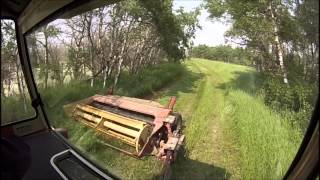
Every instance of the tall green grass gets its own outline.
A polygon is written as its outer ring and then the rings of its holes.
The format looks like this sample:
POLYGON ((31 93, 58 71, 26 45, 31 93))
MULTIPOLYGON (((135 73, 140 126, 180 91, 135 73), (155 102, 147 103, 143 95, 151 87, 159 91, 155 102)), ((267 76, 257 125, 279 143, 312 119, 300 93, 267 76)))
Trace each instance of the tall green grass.
MULTIPOLYGON (((129 74, 126 72, 122 72, 118 83, 114 91, 114 94, 127 96, 138 97, 148 95, 164 86, 168 83, 173 81, 174 79, 182 74, 184 70, 182 64, 173 64, 169 63, 150 67, 142 70, 140 73, 133 75, 129 74)), ((40 89, 41 94, 48 107, 52 107, 63 104, 82 99, 91 96, 95 94, 106 94, 113 82, 111 80, 107 81, 107 85, 103 89, 102 80, 96 79, 93 87, 90 87, 89 81, 73 82, 68 83, 61 86, 57 86, 51 87, 47 89, 40 89)))
POLYGON ((1 124, 7 124, 9 123, 34 117, 37 114, 31 105, 31 101, 30 98, 27 98, 26 100, 26 104, 24 104, 24 102, 19 95, 15 95, 17 96, 11 96, 7 97, 1 96, 1 124))
MULTIPOLYGON (((211 164, 207 158, 211 157, 214 164, 226 169, 226 172, 232 173, 231 178, 242 179, 281 179, 290 165, 298 149, 302 139, 303 134, 298 126, 292 125, 293 119, 292 112, 280 113, 265 104, 263 99, 257 91, 260 82, 259 75, 253 69, 248 67, 198 59, 192 63, 204 74, 206 87, 198 89, 200 96, 195 102, 201 100, 201 103, 197 103, 196 108, 189 124, 191 127, 187 127, 185 132, 188 138, 187 146, 190 158, 192 151, 196 153, 195 159, 211 164), (202 154, 202 152, 208 152, 206 145, 211 143, 210 147, 218 149, 213 151, 213 156, 207 153, 202 154), (213 131, 218 138, 212 138, 211 141, 200 141, 205 137, 210 136, 213 131), (205 110, 198 113, 199 108, 205 110), (201 144, 198 148, 193 144, 201 144), (211 132, 206 130, 211 128, 211 132), (198 150, 204 148, 201 152, 198 150)), ((200 87, 204 86, 199 83, 200 87)))
POLYGON ((301 134, 299 129, 292 127, 289 119, 278 114, 264 104, 262 99, 257 97, 253 97, 240 90, 231 90, 228 97, 229 103, 225 108, 229 108, 230 116, 228 121, 236 138, 240 156, 240 171, 242 179, 281 179, 290 165, 296 153, 301 142, 301 134))

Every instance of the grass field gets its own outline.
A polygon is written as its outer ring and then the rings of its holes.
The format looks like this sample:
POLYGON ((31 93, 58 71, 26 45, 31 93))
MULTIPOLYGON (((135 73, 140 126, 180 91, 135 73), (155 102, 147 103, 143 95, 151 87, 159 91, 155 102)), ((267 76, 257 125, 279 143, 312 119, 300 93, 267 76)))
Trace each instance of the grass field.
POLYGON ((189 76, 186 76, 169 88, 157 100, 164 103, 170 94, 178 96, 178 101, 176 110, 182 113, 184 118, 186 127, 185 131, 187 138, 186 147, 186 157, 180 158, 173 168, 173 179, 281 179, 292 160, 297 150, 301 140, 301 136, 298 131, 289 126, 288 120, 281 117, 264 105, 262 99, 253 95, 256 89, 255 84, 256 72, 252 69, 248 67, 198 59, 185 63, 189 71, 189 76))
MULTIPOLYGON (((176 111, 182 114, 185 127, 184 132, 186 136, 186 144, 183 151, 179 155, 178 160, 172 167, 172 179, 281 179, 292 160, 300 144, 301 136, 298 130, 290 127, 287 119, 279 115, 264 105, 262 99, 255 96, 255 84, 256 72, 249 67, 199 59, 186 60, 180 68, 171 67, 165 71, 157 70, 148 74, 142 79, 131 82, 124 79, 120 83, 118 94, 148 98, 166 104, 170 96, 177 96, 176 111)), ((58 89, 43 96, 51 102, 49 115, 56 126, 69 128, 70 140, 87 153, 101 165, 123 179, 156 179, 161 174, 161 164, 153 157, 146 157, 140 160, 129 157, 107 147, 103 143, 104 138, 93 130, 82 126, 66 118, 61 109, 63 104, 98 93, 104 93, 101 89, 89 89, 85 86, 79 89, 68 92, 69 87, 64 91, 58 89), (64 94, 59 96, 60 92, 64 94)))

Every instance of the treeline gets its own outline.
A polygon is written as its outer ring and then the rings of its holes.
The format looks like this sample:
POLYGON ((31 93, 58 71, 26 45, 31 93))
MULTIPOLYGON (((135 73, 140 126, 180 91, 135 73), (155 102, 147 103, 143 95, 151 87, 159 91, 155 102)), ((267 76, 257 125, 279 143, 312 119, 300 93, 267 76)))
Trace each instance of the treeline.
MULTIPOLYGON (((178 62, 185 58, 185 51, 189 48, 190 40, 194 35, 195 30, 198 26, 197 17, 199 10, 191 12, 185 12, 182 8, 175 12, 172 10, 172 0, 148 2, 136 0, 129 0, 89 11, 66 20, 59 19, 44 26, 27 36, 27 44, 34 75, 39 87, 44 90, 51 86, 59 86, 72 81, 85 81, 89 83, 91 87, 98 85, 102 85, 105 89, 117 86, 122 71, 134 76, 147 67, 169 62, 178 62)), ((17 64, 19 60, 15 43, 15 37, 13 23, 9 22, 1 21, 1 25, 5 29, 1 33, 1 37, 6 40, 1 44, 1 53, 2 57, 1 64, 3 68, 1 79, 1 90, 3 98, 15 94, 20 94, 21 97, 26 95, 26 89, 13 93, 10 87, 18 82, 19 87, 24 88, 25 86, 21 80, 22 73, 17 74, 19 68, 17 64)))
POLYGON ((317 97, 319 93, 319 0, 298 0, 278 1, 274 0, 254 1, 228 0, 206 0, 205 6, 209 12, 211 19, 231 22, 231 28, 227 31, 225 36, 229 42, 237 43, 245 47, 251 52, 252 62, 255 67, 260 74, 264 74, 261 87, 260 92, 264 95, 266 104, 271 106, 278 111, 293 112, 297 117, 297 122, 293 122, 300 124, 304 130, 307 125, 317 97))
POLYGON ((199 58, 203 58, 211 60, 222 61, 224 62, 237 64, 251 66, 252 64, 251 54, 244 48, 237 47, 235 48, 232 47, 227 45, 214 46, 212 47, 204 45, 197 45, 199 46, 192 47, 190 54, 191 57, 199 58))

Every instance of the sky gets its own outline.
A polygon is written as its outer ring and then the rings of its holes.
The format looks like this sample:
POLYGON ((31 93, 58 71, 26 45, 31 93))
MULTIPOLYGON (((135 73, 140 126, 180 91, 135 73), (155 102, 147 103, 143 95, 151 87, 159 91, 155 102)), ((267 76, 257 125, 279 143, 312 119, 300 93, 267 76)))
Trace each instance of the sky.
MULTIPOLYGON (((225 23, 214 21, 213 20, 208 18, 209 14, 206 9, 201 9, 201 13, 198 17, 200 26, 202 27, 201 29, 197 29, 195 34, 195 38, 193 39, 194 45, 195 46, 202 44, 204 44, 210 46, 224 45, 225 43, 224 33, 230 28, 230 25, 226 25, 225 23)), ((203 2, 203 0, 174 0, 173 3, 173 9, 175 10, 181 7, 183 7, 185 11, 191 11, 200 6, 203 2)), ((64 26, 61 20, 57 20, 51 23, 54 24, 59 24, 59 26, 64 26)), ((68 39, 68 37, 63 37, 60 39, 68 39)), ((66 27, 64 27, 64 31, 68 31, 66 27)), ((231 44, 231 46, 236 46, 233 44, 231 44)))
MULTIPOLYGON (((222 45, 226 43, 225 42, 224 33, 229 29, 230 25, 226 25, 226 24, 221 22, 213 21, 208 18, 209 14, 206 10, 202 9, 201 12, 200 16, 198 16, 200 27, 201 25, 202 29, 198 29, 195 34, 195 38, 193 41, 195 46, 200 44, 204 44, 210 46, 222 45)), ((183 7, 186 11, 190 11, 199 6, 204 2, 201 0, 174 0, 173 7, 173 9, 178 9, 179 7, 183 7)))

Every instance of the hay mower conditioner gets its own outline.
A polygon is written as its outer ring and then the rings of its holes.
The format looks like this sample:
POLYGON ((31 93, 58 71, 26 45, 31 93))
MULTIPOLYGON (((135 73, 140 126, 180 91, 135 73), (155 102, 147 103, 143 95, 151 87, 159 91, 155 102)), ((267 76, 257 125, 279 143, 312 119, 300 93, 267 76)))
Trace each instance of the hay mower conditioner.
POLYGON ((134 98, 110 95, 104 96, 100 95, 96 95, 74 103, 69 104, 64 107, 66 112, 73 112, 68 114, 75 120, 81 122, 90 127, 95 129, 100 132, 131 146, 135 148, 135 151, 129 151, 108 143, 106 145, 129 155, 139 158, 148 155, 154 155, 159 159, 167 163, 172 163, 176 159, 177 153, 184 140, 184 135, 181 134, 182 122, 181 115, 173 112, 173 107, 176 101, 176 97, 171 97, 167 106, 163 106, 156 102, 134 98))

